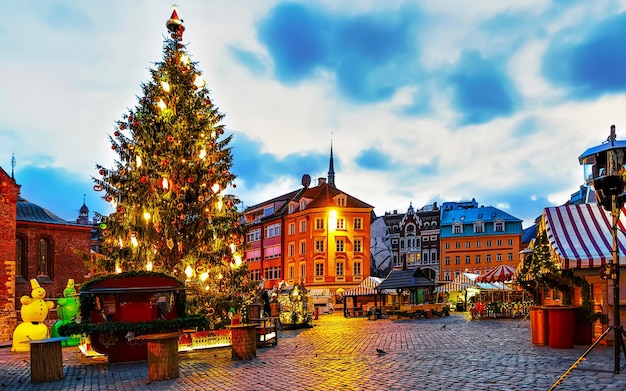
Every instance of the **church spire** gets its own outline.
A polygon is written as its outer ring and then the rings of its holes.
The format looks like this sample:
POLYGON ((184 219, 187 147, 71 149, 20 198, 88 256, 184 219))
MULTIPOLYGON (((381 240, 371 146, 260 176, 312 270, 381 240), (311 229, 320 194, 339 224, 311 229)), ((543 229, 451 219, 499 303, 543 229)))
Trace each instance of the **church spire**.
POLYGON ((332 141, 332 137, 331 139, 330 158, 328 176, 328 184, 333 187, 335 187, 335 178, 334 163, 333 156, 332 141))

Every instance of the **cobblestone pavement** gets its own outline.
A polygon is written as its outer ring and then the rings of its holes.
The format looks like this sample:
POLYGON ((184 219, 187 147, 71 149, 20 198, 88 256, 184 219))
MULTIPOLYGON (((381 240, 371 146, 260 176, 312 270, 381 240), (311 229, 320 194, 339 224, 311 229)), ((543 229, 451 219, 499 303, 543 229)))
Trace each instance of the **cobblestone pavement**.
MULTIPOLYGON (((383 320, 371 321, 364 318, 344 318, 341 314, 321 315, 312 328, 280 331, 278 345, 257 350, 257 358, 244 361, 232 361, 229 348, 207 349, 179 354, 180 377, 172 380, 149 382, 147 378, 147 361, 109 365, 104 358, 86 358, 74 347, 63 348, 64 379, 54 382, 35 384, 30 383, 29 353, 11 353, 9 347, 0 349, 0 390, 225 390, 252 391, 277 390, 548 390, 585 351, 587 347, 577 346, 573 349, 556 349, 531 344, 528 321, 500 319, 495 320, 485 319, 470 321, 461 313, 442 318, 398 321, 383 320)), ((614 374, 614 348, 600 345, 558 385, 557 390, 626 390, 626 372, 614 374)), ((626 364, 626 360, 621 353, 621 365, 626 364)))

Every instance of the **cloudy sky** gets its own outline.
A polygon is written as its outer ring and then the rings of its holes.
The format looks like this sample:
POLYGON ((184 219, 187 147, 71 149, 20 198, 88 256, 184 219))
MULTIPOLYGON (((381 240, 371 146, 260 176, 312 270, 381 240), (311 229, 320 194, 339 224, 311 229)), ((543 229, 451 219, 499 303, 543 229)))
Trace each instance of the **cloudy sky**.
MULTIPOLYGON (((303 173, 314 179, 327 176, 331 139, 333 144, 337 187, 374 206, 377 215, 436 202, 470 200, 500 208, 530 225, 545 207, 563 204, 584 181, 578 158, 583 151, 606 140, 611 125, 616 124, 618 139, 626 137, 626 1, 437 1, 312 0, 300 1, 240 0, 180 1, 176 4, 186 27, 184 40, 198 65, 233 137, 234 173, 238 176, 236 194, 248 206, 299 188, 303 173)), ((108 206, 92 188, 96 162, 112 167, 114 158, 107 137, 128 107, 135 106, 141 83, 149 79, 148 67, 162 59, 162 46, 173 1, 150 0, 89 2, 46 0, 3 0, 0 37, 0 166, 11 175, 11 156, 16 154, 15 178, 22 187, 22 196, 71 221, 76 218, 84 197, 90 210, 109 214, 108 206)))

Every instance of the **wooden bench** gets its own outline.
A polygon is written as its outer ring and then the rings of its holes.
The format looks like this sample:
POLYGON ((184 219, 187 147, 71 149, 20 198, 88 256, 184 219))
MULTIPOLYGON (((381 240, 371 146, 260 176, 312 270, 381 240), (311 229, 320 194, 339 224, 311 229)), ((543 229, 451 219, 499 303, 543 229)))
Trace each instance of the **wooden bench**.
POLYGON ((36 383, 54 381, 64 378, 63 369, 61 341, 66 341, 69 337, 56 337, 37 340, 23 341, 23 343, 30 343, 31 382, 36 383))
POLYGON ((267 317, 263 318, 251 318, 252 323, 258 323, 258 326, 256 326, 256 343, 257 347, 264 347, 273 346, 277 345, 278 339, 278 329, 277 324, 278 318, 274 317, 267 317))

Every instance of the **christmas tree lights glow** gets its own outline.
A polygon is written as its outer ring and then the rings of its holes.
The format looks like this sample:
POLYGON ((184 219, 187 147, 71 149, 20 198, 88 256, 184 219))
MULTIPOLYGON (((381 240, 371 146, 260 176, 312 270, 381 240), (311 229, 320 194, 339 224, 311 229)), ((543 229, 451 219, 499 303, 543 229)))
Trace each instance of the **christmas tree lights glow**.
POLYGON ((163 59, 150 69, 151 79, 142 84, 143 96, 138 97, 138 104, 121 117, 108 141, 117 155, 114 168, 97 165, 99 177, 94 178, 94 190, 104 192, 103 198, 115 208, 115 212, 108 216, 103 227, 104 270, 120 272, 145 269, 149 267, 155 271, 170 274, 198 286, 198 291, 210 292, 215 299, 234 300, 253 289, 253 283, 247 279, 247 268, 242 262, 245 227, 237 207, 239 200, 227 192, 235 187, 235 175, 230 171, 233 163, 229 143, 233 136, 224 136, 223 116, 215 106, 196 62, 192 61, 183 42, 184 25, 175 8, 166 25, 171 34, 164 42, 163 59))

